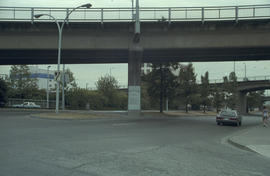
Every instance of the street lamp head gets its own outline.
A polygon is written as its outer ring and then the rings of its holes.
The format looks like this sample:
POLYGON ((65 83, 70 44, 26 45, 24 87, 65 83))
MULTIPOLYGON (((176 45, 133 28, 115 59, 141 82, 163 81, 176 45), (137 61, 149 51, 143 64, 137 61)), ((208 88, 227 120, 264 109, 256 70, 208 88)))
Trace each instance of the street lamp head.
POLYGON ((83 5, 79 6, 81 7, 90 8, 92 7, 92 4, 88 3, 83 5))
POLYGON ((36 18, 39 18, 45 14, 37 14, 33 16, 36 18))

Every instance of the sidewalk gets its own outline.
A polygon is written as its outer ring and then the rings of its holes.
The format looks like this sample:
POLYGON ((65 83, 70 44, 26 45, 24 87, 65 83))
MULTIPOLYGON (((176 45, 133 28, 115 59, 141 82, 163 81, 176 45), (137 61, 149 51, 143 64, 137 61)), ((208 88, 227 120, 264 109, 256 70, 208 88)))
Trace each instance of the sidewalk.
POLYGON ((262 155, 270 158, 270 127, 268 122, 268 127, 263 127, 262 125, 246 130, 239 134, 228 139, 228 142, 240 148, 258 153, 262 155))

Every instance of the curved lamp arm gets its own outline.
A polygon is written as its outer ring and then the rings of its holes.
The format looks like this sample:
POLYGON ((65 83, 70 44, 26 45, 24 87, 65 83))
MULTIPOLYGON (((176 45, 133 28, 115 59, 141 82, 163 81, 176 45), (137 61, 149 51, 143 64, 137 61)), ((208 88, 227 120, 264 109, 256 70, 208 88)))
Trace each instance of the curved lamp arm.
POLYGON ((36 18, 40 18, 42 16, 48 16, 52 18, 55 22, 57 25, 59 32, 60 30, 61 29, 58 21, 54 16, 47 14, 37 14, 33 16, 36 18))
POLYGON ((72 9, 66 16, 66 17, 63 22, 61 26, 61 29, 63 29, 63 27, 71 13, 80 8, 87 8, 88 9, 92 7, 92 4, 88 3, 86 4, 84 4, 72 9))

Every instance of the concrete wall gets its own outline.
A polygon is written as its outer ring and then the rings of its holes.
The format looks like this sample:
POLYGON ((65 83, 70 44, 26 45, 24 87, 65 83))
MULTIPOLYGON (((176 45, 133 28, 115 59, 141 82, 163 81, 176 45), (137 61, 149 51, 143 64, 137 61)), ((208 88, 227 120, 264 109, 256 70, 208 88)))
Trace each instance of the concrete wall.
MULTIPOLYGON (((228 21, 208 22, 203 25, 197 22, 179 22, 170 24, 159 22, 149 22, 141 24, 141 45, 144 51, 143 56, 143 62, 162 61, 213 61, 236 60, 257 60, 270 58, 270 25, 269 20, 251 20, 247 21, 241 21, 237 24, 232 21, 228 21)), ((71 23, 63 29, 63 59, 65 63, 102 63, 107 62, 111 63, 128 62, 129 49, 132 47, 133 27, 134 24, 122 22, 123 23, 105 23, 103 27, 98 23, 71 23)), ((24 23, 20 22, 14 23, 0 22, 0 64, 13 64, 22 62, 22 58, 27 65, 31 63, 35 64, 39 63, 43 64, 47 61, 49 65, 57 55, 58 32, 55 23, 24 23)))

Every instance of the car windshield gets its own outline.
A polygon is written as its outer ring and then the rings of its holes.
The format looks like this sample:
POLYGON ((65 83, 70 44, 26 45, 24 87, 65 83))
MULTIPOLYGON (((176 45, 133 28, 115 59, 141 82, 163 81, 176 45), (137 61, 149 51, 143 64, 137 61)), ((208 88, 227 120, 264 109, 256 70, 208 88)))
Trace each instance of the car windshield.
POLYGON ((222 116, 236 116, 236 112, 232 111, 223 111, 219 114, 222 116))

